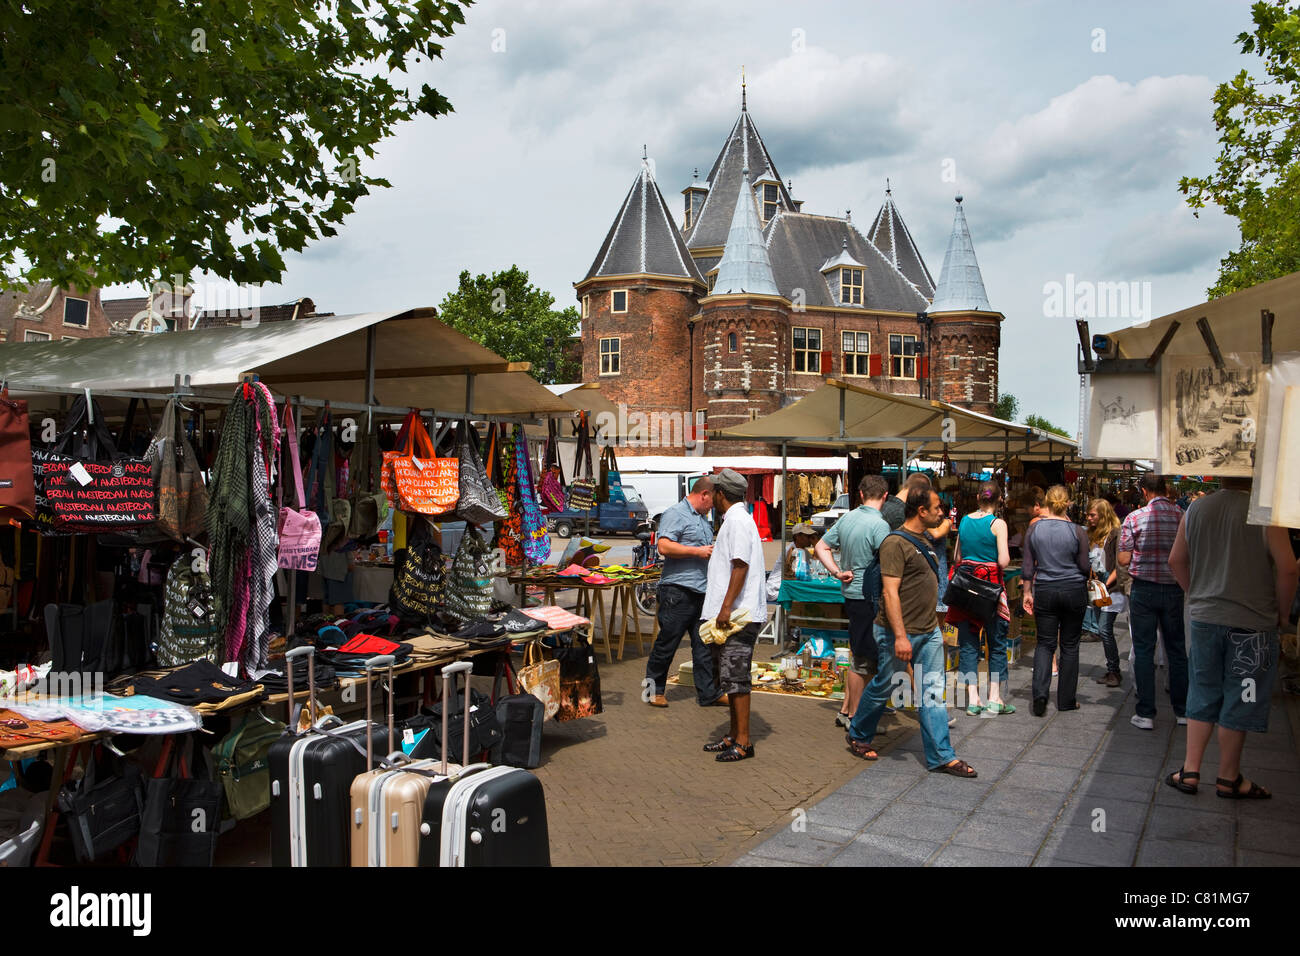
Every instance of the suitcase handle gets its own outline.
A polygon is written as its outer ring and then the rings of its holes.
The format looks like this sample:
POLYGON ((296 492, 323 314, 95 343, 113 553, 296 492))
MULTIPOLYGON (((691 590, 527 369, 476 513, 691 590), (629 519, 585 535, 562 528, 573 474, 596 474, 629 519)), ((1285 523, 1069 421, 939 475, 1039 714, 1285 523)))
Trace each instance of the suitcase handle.
POLYGON ((302 656, 306 656, 308 660, 309 694, 307 704, 309 711, 309 726, 314 726, 316 717, 314 673, 314 662, 315 648, 311 645, 304 645, 288 650, 285 654, 289 712, 287 729, 297 737, 297 725, 294 719, 295 692, 293 678, 293 659, 302 656))
POLYGON ((367 685, 366 704, 366 767, 367 771, 373 769, 373 718, 371 693, 373 681, 373 670, 385 666, 388 671, 388 705, 387 709, 388 749, 391 754, 394 748, 394 705, 395 689, 393 679, 395 659, 393 655, 381 655, 368 659, 363 666, 367 685))
POLYGON ((443 722, 442 735, 443 773, 447 774, 447 753, 450 742, 448 738, 448 710, 450 699, 449 682, 458 674, 465 674, 465 701, 463 711, 463 753, 462 766, 469 766, 471 686, 469 675, 472 670, 472 663, 468 661, 459 661, 442 668, 443 684, 443 722))

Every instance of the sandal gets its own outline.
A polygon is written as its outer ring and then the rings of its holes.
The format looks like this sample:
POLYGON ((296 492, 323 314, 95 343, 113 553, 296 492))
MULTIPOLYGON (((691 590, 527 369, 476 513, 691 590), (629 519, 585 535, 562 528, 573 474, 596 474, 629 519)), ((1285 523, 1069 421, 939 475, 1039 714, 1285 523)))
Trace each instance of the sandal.
POLYGON ((852 719, 850 715, 842 712, 837 714, 835 721, 835 726, 847 729, 850 725, 852 719))
POLYGON ((1269 791, 1259 786, 1256 782, 1252 781, 1249 789, 1243 793, 1240 789, 1241 785, 1244 781, 1243 775, 1239 773, 1235 781, 1230 781, 1225 778, 1216 778, 1216 784, 1220 787, 1231 787, 1228 792, 1216 789, 1216 795, 1221 798, 1228 799, 1269 799, 1273 795, 1269 791))
POLYGON ((1199 780, 1200 776, 1199 772, 1188 772, 1181 768, 1176 772, 1172 772, 1164 779, 1167 784, 1185 793, 1195 795, 1198 791, 1198 786, 1194 784, 1187 784, 1188 780, 1199 780))
POLYGON ((943 765, 935 768, 931 768, 930 772, 939 773, 946 773, 954 776, 966 778, 976 778, 977 774, 973 767, 972 767, 963 760, 957 760, 955 763, 943 765))
POLYGON ((877 760, 879 755, 867 742, 854 740, 846 735, 846 739, 849 745, 850 751, 854 756, 870 761, 877 760))
POLYGON ((703 746, 703 751, 713 753, 720 753, 728 750, 735 746, 735 741, 729 736, 724 736, 722 739, 714 743, 707 744, 703 746))
POLYGON ((755 753, 755 749, 753 745, 743 747, 738 744, 733 744, 730 748, 717 755, 715 759, 720 762, 734 762, 745 759, 754 757, 755 753))

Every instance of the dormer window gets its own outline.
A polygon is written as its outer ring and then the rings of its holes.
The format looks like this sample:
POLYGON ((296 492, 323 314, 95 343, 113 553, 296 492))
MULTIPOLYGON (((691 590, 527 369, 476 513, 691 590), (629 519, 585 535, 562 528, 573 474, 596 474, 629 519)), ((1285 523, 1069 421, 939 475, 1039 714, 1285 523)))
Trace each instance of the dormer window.
POLYGON ((776 216, 779 208, 779 190, 777 185, 769 183, 763 183, 762 217, 765 222, 769 221, 776 216))
POLYGON ((863 269, 843 268, 840 271, 840 295, 841 303, 860 305, 863 300, 863 269))
POLYGON ((611 291, 611 313, 626 313, 628 310, 628 294, 627 290, 611 291))
POLYGON ((716 267, 706 275, 706 279, 709 292, 712 293, 715 286, 718 274, 718 270, 716 267))

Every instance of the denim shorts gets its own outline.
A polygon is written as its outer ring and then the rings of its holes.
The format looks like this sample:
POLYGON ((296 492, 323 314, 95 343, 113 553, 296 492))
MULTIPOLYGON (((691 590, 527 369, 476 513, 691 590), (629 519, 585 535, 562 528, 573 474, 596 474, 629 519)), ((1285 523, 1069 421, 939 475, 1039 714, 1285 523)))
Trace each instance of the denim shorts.
POLYGON ((752 691, 751 671, 754 647, 760 627, 758 623, 752 623, 729 637, 719 651, 719 661, 720 693, 729 694, 748 694, 752 691))
POLYGON ((1272 688, 1276 677, 1279 652, 1278 631, 1256 631, 1194 621, 1191 625, 1188 653, 1189 688, 1185 715, 1190 719, 1217 724, 1226 729, 1244 732, 1267 732, 1272 688))

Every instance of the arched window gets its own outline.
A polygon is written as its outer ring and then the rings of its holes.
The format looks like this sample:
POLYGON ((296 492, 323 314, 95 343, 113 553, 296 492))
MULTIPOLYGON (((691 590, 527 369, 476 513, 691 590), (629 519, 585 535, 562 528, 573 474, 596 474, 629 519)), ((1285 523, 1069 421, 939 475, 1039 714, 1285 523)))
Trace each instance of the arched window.
POLYGON ((737 336, 735 332, 728 334, 728 351, 734 354, 737 350, 737 336))

